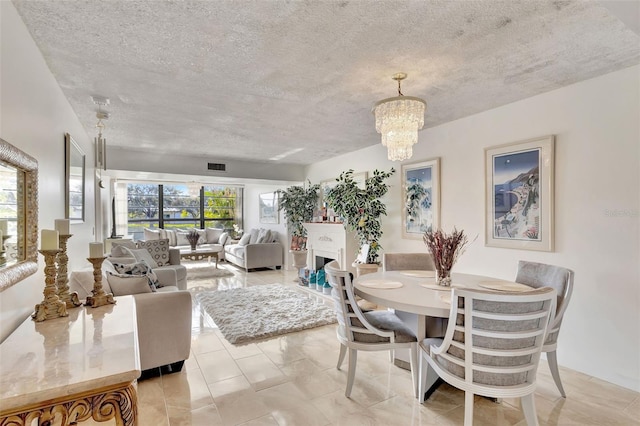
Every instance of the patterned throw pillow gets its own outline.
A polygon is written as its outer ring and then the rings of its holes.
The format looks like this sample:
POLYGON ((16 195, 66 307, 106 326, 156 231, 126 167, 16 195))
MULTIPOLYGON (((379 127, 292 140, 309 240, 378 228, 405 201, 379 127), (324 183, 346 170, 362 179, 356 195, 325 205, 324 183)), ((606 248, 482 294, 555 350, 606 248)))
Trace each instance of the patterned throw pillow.
POLYGON ((170 247, 168 239, 160 239, 162 240, 142 241, 138 241, 138 248, 145 248, 149 252, 151 256, 158 266, 164 266, 169 265, 169 247, 170 247))
POLYGON ((131 264, 112 263, 117 273, 108 272, 109 274, 116 277, 125 278, 133 276, 146 276, 150 288, 153 291, 160 287, 157 276, 145 261, 141 261, 131 264))

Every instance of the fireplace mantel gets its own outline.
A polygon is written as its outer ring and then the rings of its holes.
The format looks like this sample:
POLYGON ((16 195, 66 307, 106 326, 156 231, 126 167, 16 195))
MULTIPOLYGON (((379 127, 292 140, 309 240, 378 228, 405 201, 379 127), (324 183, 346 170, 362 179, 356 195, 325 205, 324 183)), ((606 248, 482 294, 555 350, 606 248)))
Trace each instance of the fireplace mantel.
POLYGON ((305 223, 303 224, 307 232, 307 248, 309 252, 309 260, 308 264, 314 269, 316 269, 316 256, 324 257, 334 259, 338 261, 341 269, 350 271, 355 274, 355 269, 351 266, 357 254, 358 250, 357 243, 353 232, 347 232, 342 223, 328 223, 305 223))

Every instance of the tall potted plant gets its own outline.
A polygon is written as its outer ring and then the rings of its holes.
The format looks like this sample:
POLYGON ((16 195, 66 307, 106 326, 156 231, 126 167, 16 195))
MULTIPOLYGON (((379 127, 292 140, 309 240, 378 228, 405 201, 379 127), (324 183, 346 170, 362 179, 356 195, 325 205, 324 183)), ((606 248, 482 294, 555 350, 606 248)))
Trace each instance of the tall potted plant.
POLYGON ((284 215, 287 222, 287 227, 292 237, 291 252, 294 257, 294 266, 300 268, 306 266, 306 238, 307 232, 303 225, 304 222, 310 222, 313 217, 314 210, 317 206, 319 186, 318 184, 312 185, 308 180, 308 187, 298 186, 292 186, 284 190, 278 190, 280 198, 278 208, 284 211, 284 215))
POLYGON ((386 214, 386 206, 380 199, 388 192, 389 186, 385 181, 396 171, 392 168, 389 172, 374 170, 372 177, 366 179, 364 188, 360 188, 353 178, 353 169, 342 173, 337 180, 337 184, 327 194, 327 202, 329 206, 335 213, 343 218, 345 228, 356 233, 359 245, 361 247, 368 243, 369 247, 365 264, 379 265, 379 252, 381 248, 379 241, 382 236, 381 216, 386 214))

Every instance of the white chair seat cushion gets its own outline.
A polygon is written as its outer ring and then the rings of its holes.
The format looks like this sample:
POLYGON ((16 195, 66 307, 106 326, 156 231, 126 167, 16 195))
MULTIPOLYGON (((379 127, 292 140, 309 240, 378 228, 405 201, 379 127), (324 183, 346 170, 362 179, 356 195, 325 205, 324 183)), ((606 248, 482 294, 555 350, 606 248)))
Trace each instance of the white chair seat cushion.
MULTIPOLYGON (((415 342, 417 340, 413 332, 393 313, 389 311, 383 311, 378 311, 365 312, 364 315, 371 325, 382 330, 394 332, 395 342, 400 343, 415 342)), ((389 343, 389 338, 373 334, 358 333, 354 333, 354 338, 357 342, 366 343, 389 343)), ((354 318, 354 325, 361 322, 354 318)))

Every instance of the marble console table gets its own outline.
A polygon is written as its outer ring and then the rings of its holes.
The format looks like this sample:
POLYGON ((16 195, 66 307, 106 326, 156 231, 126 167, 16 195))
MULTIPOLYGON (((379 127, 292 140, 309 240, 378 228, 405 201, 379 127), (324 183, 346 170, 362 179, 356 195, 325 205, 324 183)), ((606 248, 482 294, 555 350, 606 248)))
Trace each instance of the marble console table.
POLYGON ((132 295, 117 298, 117 304, 104 306, 98 308, 84 307, 69 309, 69 316, 37 323, 28 318, 0 346, 0 425, 31 425, 34 419, 38 419, 38 424, 70 425, 92 418, 97 422, 115 419, 117 425, 135 425, 137 421, 137 404, 136 381, 140 374, 140 367, 135 305, 132 295))

